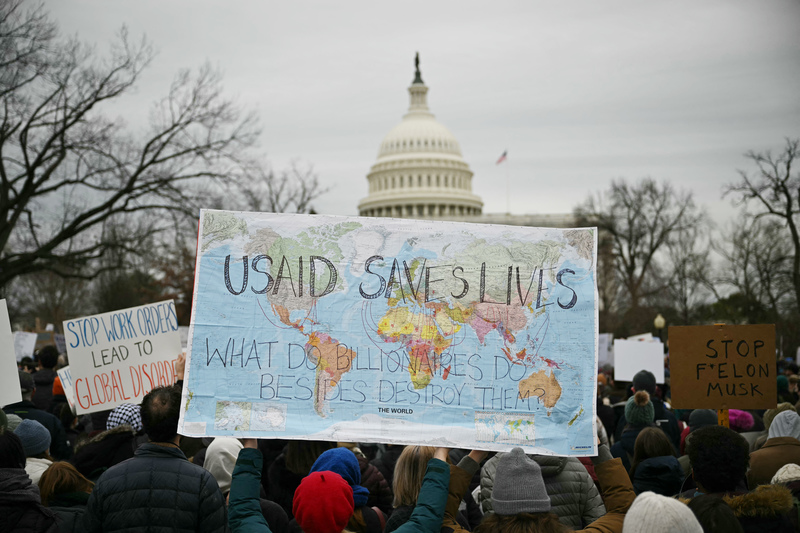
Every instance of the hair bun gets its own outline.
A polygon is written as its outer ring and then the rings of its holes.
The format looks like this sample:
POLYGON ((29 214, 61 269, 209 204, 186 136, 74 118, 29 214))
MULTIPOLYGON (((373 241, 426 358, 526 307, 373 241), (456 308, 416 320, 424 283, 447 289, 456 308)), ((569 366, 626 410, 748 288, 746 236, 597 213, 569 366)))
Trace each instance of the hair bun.
POLYGON ((637 406, 646 406, 650 401, 650 396, 648 392, 643 390, 640 390, 635 393, 634 397, 634 401, 637 406))

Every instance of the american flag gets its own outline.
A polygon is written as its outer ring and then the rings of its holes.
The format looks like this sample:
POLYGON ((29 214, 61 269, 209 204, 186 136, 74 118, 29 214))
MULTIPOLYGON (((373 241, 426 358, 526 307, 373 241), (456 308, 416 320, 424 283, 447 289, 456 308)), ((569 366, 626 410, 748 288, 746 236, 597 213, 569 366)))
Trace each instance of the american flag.
POLYGON ((506 161, 507 157, 507 150, 505 150, 499 158, 496 163, 498 165, 506 161))

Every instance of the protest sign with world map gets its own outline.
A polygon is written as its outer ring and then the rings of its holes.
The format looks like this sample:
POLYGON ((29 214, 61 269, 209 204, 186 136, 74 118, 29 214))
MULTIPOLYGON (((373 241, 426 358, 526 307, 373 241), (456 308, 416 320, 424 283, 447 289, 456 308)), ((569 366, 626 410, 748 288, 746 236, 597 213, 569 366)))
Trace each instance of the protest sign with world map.
POLYGON ((201 212, 192 320, 180 431, 186 435, 219 435, 432 445, 499 450, 520 446, 531 452, 579 455, 594 454, 597 310, 595 230, 518 227, 427 221, 209 211, 201 212))

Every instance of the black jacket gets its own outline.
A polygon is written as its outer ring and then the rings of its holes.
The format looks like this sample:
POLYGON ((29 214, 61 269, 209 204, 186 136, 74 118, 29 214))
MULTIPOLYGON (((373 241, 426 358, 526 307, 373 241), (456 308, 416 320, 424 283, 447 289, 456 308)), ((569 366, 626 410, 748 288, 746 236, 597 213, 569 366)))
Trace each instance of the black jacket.
POLYGON ((137 449, 134 457, 109 469, 99 478, 89 499, 83 522, 83 531, 90 532, 148 531, 153 532, 225 532, 227 517, 223 497, 213 476, 202 468, 189 462, 181 450, 176 447, 147 443, 137 449))
POLYGON ((35 389, 32 395, 32 400, 36 407, 45 411, 50 411, 50 407, 53 399, 53 386, 57 373, 51 369, 42 369, 32 374, 35 385, 35 389))
POLYGON ((20 533, 56 533, 60 531, 58 527, 54 513, 41 505, 38 488, 32 482, 24 469, 1 468, 0 473, 0 531, 20 533))
MULTIPOLYGON (((675 414, 667 409, 662 400, 651 395, 651 401, 654 407, 654 425, 658 426, 669 437, 670 441, 677 452, 680 448, 680 436, 681 432, 675 414)), ((615 440, 619 441, 626 426, 627 422, 624 414, 622 414, 616 425, 615 440)))
POLYGON ((82 528, 81 524, 83 515, 85 512, 89 494, 82 492, 75 492, 61 494, 54 496, 49 500, 48 505, 49 509, 57 515, 59 527, 63 533, 77 533, 82 532, 82 528))

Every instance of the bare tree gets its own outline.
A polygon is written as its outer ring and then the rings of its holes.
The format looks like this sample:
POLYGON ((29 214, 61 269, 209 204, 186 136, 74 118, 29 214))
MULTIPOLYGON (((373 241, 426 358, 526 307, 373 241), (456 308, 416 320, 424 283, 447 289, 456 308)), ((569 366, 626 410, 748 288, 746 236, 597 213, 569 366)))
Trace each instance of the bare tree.
POLYGON ((800 229, 798 229, 798 217, 800 217, 800 173, 793 166, 795 160, 800 154, 800 139, 787 139, 782 152, 775 157, 770 151, 762 152, 749 151, 744 156, 756 165, 757 171, 753 173, 739 170, 740 180, 727 188, 725 194, 733 195, 736 202, 756 208, 754 219, 768 219, 776 222, 773 231, 779 231, 785 234, 790 255, 790 273, 795 305, 800 307, 800 229))
POLYGON ((668 252, 664 260, 664 271, 667 281, 667 289, 664 293, 668 300, 664 302, 665 306, 674 307, 682 324, 689 325, 695 322, 697 309, 716 295, 711 262, 709 252, 712 240, 710 236, 710 223, 699 214, 695 225, 687 225, 675 232, 672 238, 668 240, 666 247, 668 252))
POLYGON ((131 89, 154 55, 148 42, 133 43, 123 28, 105 59, 76 40, 59 41, 54 26, 40 9, 25 10, 20 0, 0 3, 0 94, 2 101, 0 128, 0 290, 19 276, 46 271, 62 276, 91 278, 110 265, 99 260, 113 250, 135 253, 141 240, 162 231, 171 211, 196 215, 202 181, 233 179, 244 173, 244 156, 259 134, 254 115, 243 112, 222 96, 220 75, 208 67, 179 73, 165 97, 153 106, 148 127, 139 135, 133 133, 118 119, 109 119, 102 108, 131 89), (109 226, 123 227, 142 212, 147 214, 147 224, 140 224, 137 231, 109 233, 109 226))
POLYGON ((783 225, 778 221, 755 217, 743 212, 724 234, 715 249, 724 258, 719 284, 733 288, 740 295, 742 301, 758 303, 758 309, 768 309, 774 318, 794 307, 794 289, 792 283, 792 267, 793 259, 789 237, 783 225))
POLYGON ((282 171, 278 177, 271 169, 258 168, 251 174, 250 179, 239 181, 235 187, 238 193, 240 205, 249 211, 284 213, 284 212, 305 213, 313 212, 312 202, 329 190, 321 186, 318 176, 311 165, 301 163, 296 160, 291 163, 289 168, 282 171))
POLYGON ((618 282, 622 288, 628 305, 628 316, 637 317, 645 299, 663 291, 667 283, 663 274, 663 268, 659 268, 657 254, 666 250, 680 232, 688 230, 700 222, 701 216, 696 209, 691 192, 677 191, 667 183, 660 184, 648 177, 632 185, 623 180, 614 180, 608 191, 590 197, 575 209, 576 217, 597 226, 610 242, 610 249, 618 282))

